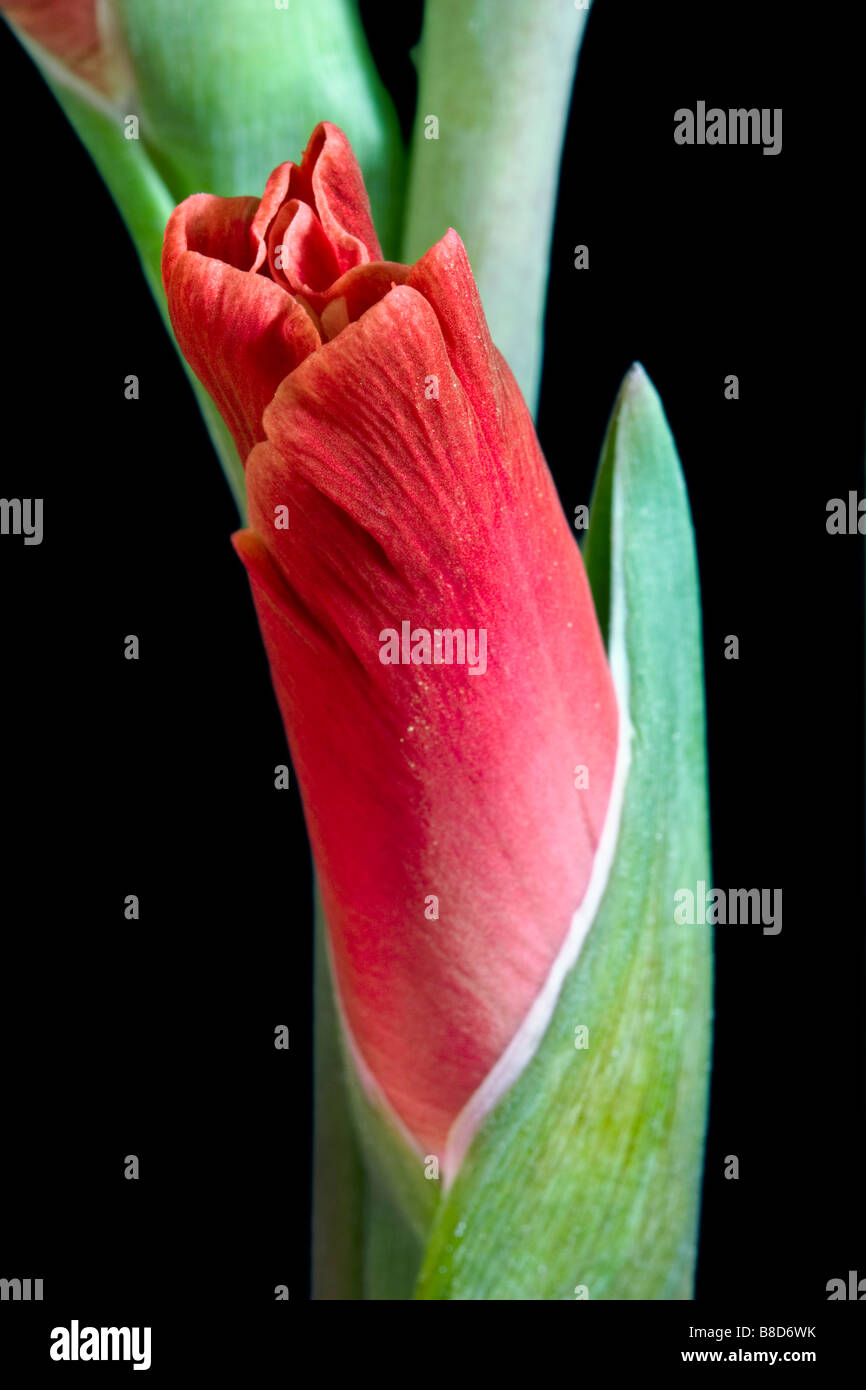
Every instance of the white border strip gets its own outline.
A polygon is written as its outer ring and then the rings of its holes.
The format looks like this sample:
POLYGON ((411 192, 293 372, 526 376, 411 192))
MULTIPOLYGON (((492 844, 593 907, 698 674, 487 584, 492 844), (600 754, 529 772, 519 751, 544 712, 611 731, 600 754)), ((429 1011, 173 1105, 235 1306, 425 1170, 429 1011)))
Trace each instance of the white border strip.
POLYGON ((322 905, 322 930, 327 956, 327 965, 339 1026, 342 1031, 344 1045, 354 1066, 364 1097, 371 1106, 380 1113, 380 1117, 392 1125, 404 1142, 410 1152, 424 1158, 423 1148, 407 1127, 392 1105, 378 1081, 363 1057, 354 1037, 343 1005, 331 946, 328 926, 322 905))
POLYGON ((617 846, 631 758, 632 727, 628 708, 628 664, 625 640, 625 604, 623 588, 612 553, 611 562, 610 667, 619 710, 618 746, 608 807, 588 886, 546 981, 514 1037, 454 1121, 449 1132, 442 1168, 443 1190, 447 1191, 453 1182, 478 1128, 532 1059, 549 1026, 567 973, 574 967, 598 910, 609 880, 617 846))

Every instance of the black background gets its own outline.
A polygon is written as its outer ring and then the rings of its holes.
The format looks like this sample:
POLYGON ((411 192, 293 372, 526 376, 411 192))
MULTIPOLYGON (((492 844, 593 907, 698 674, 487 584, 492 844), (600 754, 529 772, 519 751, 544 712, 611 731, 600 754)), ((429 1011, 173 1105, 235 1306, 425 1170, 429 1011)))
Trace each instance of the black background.
MULTIPOLYGON (((310 874, 298 795, 273 790, 273 769, 287 754, 245 578, 228 540, 237 516, 192 398, 109 195, 31 64, 4 31, 4 322, 6 349, 2 496, 45 498, 45 543, 2 539, 3 959, 0 1008, 3 1114, 0 1275, 45 1278, 43 1305, 1 1305, 0 1357, 47 1358, 48 1329, 70 1320, 154 1325, 155 1375, 235 1358, 251 1367, 288 1365, 289 1305, 272 1301, 277 1282, 307 1300, 310 1085, 310 874), (291 1025, 291 1052, 273 1050, 275 1024, 291 1025), (124 921, 125 894, 141 895, 141 921, 124 921), (125 634, 141 637, 140 661, 123 660, 125 634), (140 376, 141 401, 123 399, 126 374, 140 376), (138 1183, 122 1176, 130 1152, 142 1163, 138 1183)), ((715 1056, 697 1291, 702 1307, 654 1315, 645 1351, 668 1330, 676 1347, 688 1322, 724 1319, 851 1324, 859 1312, 826 1303, 826 1281, 866 1267, 864 1229, 863 538, 826 534, 826 501, 863 488, 863 283, 854 212, 862 141, 852 34, 820 22, 806 35, 788 7, 597 4, 587 28, 569 126, 553 247, 539 433, 568 514, 588 498, 607 417, 623 372, 640 359, 660 392, 682 457, 695 523, 703 595, 714 874, 717 885, 783 887, 784 928, 777 938, 739 927, 718 929, 715 1056), (674 145, 673 111, 701 99, 714 106, 784 107, 783 151, 674 145), (723 1179, 724 1155, 740 1156, 740 1181, 723 1179), (589 245, 590 271, 573 270, 575 244, 589 245), (740 661, 723 659, 726 634, 740 636, 740 661), (723 399, 727 374, 739 375, 740 401, 723 399)), ((420 5, 363 7, 377 59, 408 126, 415 94, 408 50, 417 38, 420 5)))

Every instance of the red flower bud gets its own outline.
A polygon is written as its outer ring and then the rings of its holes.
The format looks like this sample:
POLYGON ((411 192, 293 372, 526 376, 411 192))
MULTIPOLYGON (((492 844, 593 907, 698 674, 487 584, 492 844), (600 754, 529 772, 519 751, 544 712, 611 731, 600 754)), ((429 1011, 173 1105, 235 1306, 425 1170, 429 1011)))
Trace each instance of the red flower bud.
POLYGON ((176 210, 167 228, 163 268, 172 322, 184 354, 216 401, 245 459, 251 526, 234 538, 247 569, 303 797, 328 925, 339 1004, 364 1082, 387 1100, 416 1145, 442 1155, 456 1117, 489 1109, 491 1070, 505 1085, 531 1049, 576 913, 598 876, 597 851, 610 806, 619 719, 610 673, 582 562, 514 378, 490 339, 463 244, 452 230, 412 268, 382 262, 357 164, 342 132, 325 122, 315 130, 300 166, 285 163, 270 178, 263 199, 191 197, 176 210))

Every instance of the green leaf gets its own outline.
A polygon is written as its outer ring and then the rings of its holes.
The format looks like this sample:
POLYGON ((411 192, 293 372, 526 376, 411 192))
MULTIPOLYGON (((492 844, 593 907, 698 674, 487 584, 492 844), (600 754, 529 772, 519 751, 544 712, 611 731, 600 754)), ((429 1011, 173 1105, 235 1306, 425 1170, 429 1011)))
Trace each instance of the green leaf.
POLYGON ((622 713, 634 726, 619 836, 607 889, 578 961, 566 977, 550 1026, 535 1056, 481 1128, 437 1213, 415 1297, 446 1300, 689 1299, 692 1295, 710 1058, 711 929, 674 923, 674 893, 710 878, 699 596, 692 526, 679 462, 659 399, 640 366, 626 376, 610 421, 591 509, 586 561, 609 648, 622 713), (575 1028, 588 1027, 588 1048, 576 1048, 575 1028))
POLYGON ((568 0, 497 0, 425 0, 423 33, 418 51, 419 91, 411 159, 402 260, 412 264, 452 226, 464 241, 494 342, 507 359, 531 410, 535 408, 540 379, 545 299, 561 154, 578 52, 588 12, 568 0))

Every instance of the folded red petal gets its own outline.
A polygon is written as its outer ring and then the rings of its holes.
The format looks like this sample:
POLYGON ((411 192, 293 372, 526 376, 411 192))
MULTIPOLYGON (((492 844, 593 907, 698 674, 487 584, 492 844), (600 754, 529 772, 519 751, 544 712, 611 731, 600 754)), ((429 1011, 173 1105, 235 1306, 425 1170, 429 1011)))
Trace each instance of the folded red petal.
POLYGON ((494 350, 476 286, 462 240, 452 228, 411 268, 407 282, 424 296, 437 314, 454 369, 471 400, 486 436, 492 441, 502 438, 501 408, 513 390, 513 383, 500 381, 500 365, 503 361, 494 350))
POLYGON ((313 210, 306 204, 294 199, 284 205, 272 223, 268 233, 268 261, 271 277, 278 283, 283 283, 288 290, 308 296, 325 291, 339 277, 340 271, 334 250, 313 210))
POLYGON ((252 269, 258 270, 264 261, 272 223, 286 202, 294 200, 307 204, 315 215, 334 254, 337 274, 371 261, 382 261, 382 252, 371 220, 369 204, 360 169, 350 145, 342 131, 331 123, 323 122, 314 130, 299 166, 289 161, 277 168, 269 178, 253 228, 259 247, 252 269))
POLYGON ((183 355, 215 401, 233 436, 242 460, 256 442, 264 438, 262 414, 282 379, 320 345, 320 336, 305 309, 281 287, 265 277, 247 273, 254 254, 252 227, 257 205, 256 199, 193 195, 174 211, 167 228, 161 267, 172 324, 183 355))
POLYGON ((309 170, 314 206, 323 227, 335 250, 340 270, 344 272, 359 264, 382 259, 381 248, 372 223, 369 202, 359 166, 347 138, 339 128, 328 122, 322 122, 313 133, 302 161, 302 167, 309 170))
POLYGON ((188 198, 175 209, 168 222, 164 239, 162 262, 163 283, 167 293, 176 260, 186 251, 195 252, 247 272, 258 245, 254 227, 260 202, 254 197, 225 198, 206 194, 196 194, 188 198))
POLYGON ((354 321, 381 299, 395 286, 405 283, 409 273, 409 268, 398 263, 380 261, 359 266, 348 272, 332 285, 319 301, 319 313, 326 314, 328 306, 341 301, 345 303, 345 321, 354 321))
POLYGON ((510 446, 494 452, 475 406, 481 383, 463 388, 432 304, 409 285, 395 289, 294 370, 265 412, 266 441, 251 452, 247 472, 251 528, 237 544, 248 570, 299 778, 322 887, 342 1007, 361 1055, 404 1123, 425 1149, 441 1153, 453 1119, 514 1035, 540 989, 586 888, 607 807, 616 749, 617 721, 610 679, 583 568, 517 389, 492 356, 485 370, 497 378, 502 418, 517 422, 510 446), (411 631, 474 633, 476 657, 485 633, 487 670, 472 676, 468 665, 382 664, 380 634, 407 621, 411 631), (589 768, 589 788, 575 791, 574 767, 589 768), (274 525, 288 507, 289 529, 274 525))
POLYGON ((291 162, 285 162, 276 168, 268 179, 263 196, 251 224, 252 241, 255 248, 254 258, 249 268, 253 271, 259 271, 267 259, 269 228, 286 200, 293 175, 297 175, 297 167, 291 162))

